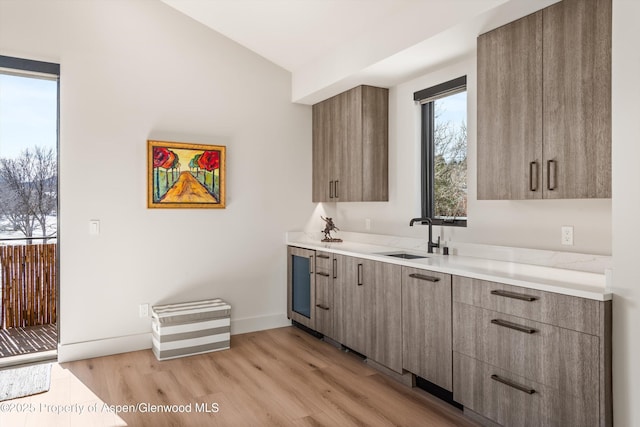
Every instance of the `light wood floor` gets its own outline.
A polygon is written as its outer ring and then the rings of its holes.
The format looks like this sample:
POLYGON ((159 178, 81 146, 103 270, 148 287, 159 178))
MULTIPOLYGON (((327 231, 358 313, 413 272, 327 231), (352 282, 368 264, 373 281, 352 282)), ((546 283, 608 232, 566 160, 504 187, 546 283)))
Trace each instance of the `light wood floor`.
POLYGON ((456 409, 418 389, 411 389, 394 381, 372 369, 356 357, 319 340, 296 328, 287 327, 272 330, 233 336, 230 350, 159 362, 155 358, 150 350, 54 365, 51 390, 47 393, 6 402, 22 406, 20 410, 34 410, 29 414, 17 412, 18 406, 0 411, 0 426, 306 426, 475 426, 456 409), (168 413, 109 413, 105 405, 148 405, 187 405, 182 409, 193 411, 189 413, 177 413, 178 407, 168 413), (197 412, 196 406, 207 409, 218 413, 197 412))

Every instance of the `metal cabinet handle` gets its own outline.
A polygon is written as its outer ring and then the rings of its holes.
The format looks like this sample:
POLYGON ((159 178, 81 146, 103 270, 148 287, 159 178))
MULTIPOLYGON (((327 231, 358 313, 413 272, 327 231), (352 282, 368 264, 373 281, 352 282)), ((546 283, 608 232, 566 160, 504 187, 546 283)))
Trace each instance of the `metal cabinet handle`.
POLYGON ((317 254, 316 257, 318 258, 325 259, 329 259, 330 257, 330 256, 322 254, 317 254))
POLYGON ((492 319, 491 322, 493 324, 507 328, 515 330, 529 334, 533 334, 538 331, 536 329, 530 328, 500 319, 492 319))
POLYGON ((529 190, 532 191, 537 191, 538 189, 538 173, 539 171, 538 166, 538 162, 536 161, 532 161, 529 165, 529 190), (534 170, 535 172, 535 180, 534 177, 534 170))
POLYGON ((337 277, 337 260, 335 257, 333 260, 333 278, 336 279, 337 277))
POLYGON ((421 280, 432 282, 436 282, 440 281, 440 278, 432 276, 425 275, 417 273, 413 273, 408 275, 410 276, 409 277, 421 280))
POLYGON ((547 163, 547 189, 551 191, 556 190, 557 162, 554 160, 548 160, 547 163), (553 175, 553 179, 552 181, 552 177, 553 175), (553 174, 552 172, 553 169, 553 174))
POLYGON ((330 274, 329 273, 321 272, 316 272, 316 275, 319 275, 325 277, 330 277, 330 274))
POLYGON ((333 185, 334 181, 329 181, 329 199, 334 198, 333 187, 333 185))
POLYGON ((313 269, 313 262, 314 256, 312 255, 313 256, 309 256, 310 264, 309 263, 310 269, 309 267, 310 271, 310 274, 314 274, 313 269))
POLYGON ((326 311, 330 310, 330 308, 322 304, 317 304, 316 307, 326 311))
POLYGON ((339 188, 339 180, 336 180, 334 184, 334 190, 335 198, 339 198, 338 190, 339 188))
POLYGON ((534 389, 532 389, 514 382, 510 380, 503 378, 495 374, 492 374, 490 378, 495 381, 499 382, 513 388, 526 393, 529 394, 533 394, 537 391, 534 389))
POLYGON ((357 267, 357 284, 358 286, 362 286, 363 285, 362 280, 362 272, 363 264, 358 264, 357 267))
POLYGON ((515 299, 532 302, 533 301, 537 300, 538 298, 533 296, 506 291, 502 290, 492 290, 490 293, 493 295, 510 298, 515 299))

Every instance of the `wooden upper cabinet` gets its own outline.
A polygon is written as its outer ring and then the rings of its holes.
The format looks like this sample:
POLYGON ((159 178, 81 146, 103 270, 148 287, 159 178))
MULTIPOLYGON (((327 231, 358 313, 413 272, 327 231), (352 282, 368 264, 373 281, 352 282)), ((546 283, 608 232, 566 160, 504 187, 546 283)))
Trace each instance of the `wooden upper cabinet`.
POLYGON ((313 202, 360 201, 388 201, 388 90, 369 86, 360 86, 313 105, 313 202))
POLYGON ((611 49, 612 7, 611 0, 565 0, 543 10, 544 37, 543 42, 544 85, 543 90, 543 130, 544 175, 549 177, 545 198, 611 198, 611 49))
POLYGON ((542 197, 542 53, 542 13, 538 12, 482 35, 478 39, 478 187, 478 199, 534 199, 542 197))
POLYGON ((564 0, 540 11, 480 36, 478 40, 478 138, 477 142, 478 170, 478 199, 607 198, 611 196, 611 0, 564 0))

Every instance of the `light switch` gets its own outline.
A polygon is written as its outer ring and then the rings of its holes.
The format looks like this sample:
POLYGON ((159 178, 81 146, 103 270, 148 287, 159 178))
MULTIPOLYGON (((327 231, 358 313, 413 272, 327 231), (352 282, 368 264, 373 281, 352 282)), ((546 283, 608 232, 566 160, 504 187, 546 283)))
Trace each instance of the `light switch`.
POLYGON ((89 231, 90 235, 94 235, 96 236, 100 234, 100 221, 98 220, 90 220, 89 223, 89 231))

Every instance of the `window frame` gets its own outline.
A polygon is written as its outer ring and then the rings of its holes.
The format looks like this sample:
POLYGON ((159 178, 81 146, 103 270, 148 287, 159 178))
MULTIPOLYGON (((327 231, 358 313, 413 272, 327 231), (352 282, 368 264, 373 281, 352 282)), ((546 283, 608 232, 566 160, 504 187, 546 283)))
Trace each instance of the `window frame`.
MULTIPOLYGON (((15 57, 0 55, 0 73, 8 75, 13 75, 23 77, 44 79, 56 82, 57 111, 56 124, 56 158, 57 166, 56 177, 57 197, 56 210, 57 224, 55 236, 57 243, 56 249, 55 278, 55 291, 56 293, 55 304, 57 316, 57 332, 58 342, 60 339, 61 308, 60 287, 60 265, 61 261, 60 250, 60 245, 61 241, 60 234, 60 150, 60 79, 60 64, 15 57)), ((41 240, 41 238, 25 238, 26 241, 41 240)), ((60 351, 56 351, 55 358, 57 359, 60 351)))
POLYGON ((431 218, 433 225, 448 226, 467 227, 468 213, 466 219, 459 219, 455 218, 451 219, 439 218, 434 218, 435 189, 433 184, 435 179, 434 157, 434 140, 433 136, 434 122, 434 101, 441 98, 463 92, 467 90, 467 79, 466 75, 414 93, 414 101, 420 104, 421 132, 421 210, 422 218, 431 218))
POLYGON ((0 69, 7 74, 15 74, 20 76, 37 77, 39 76, 51 80, 58 80, 60 75, 60 65, 55 63, 46 62, 0 55, 0 69))

